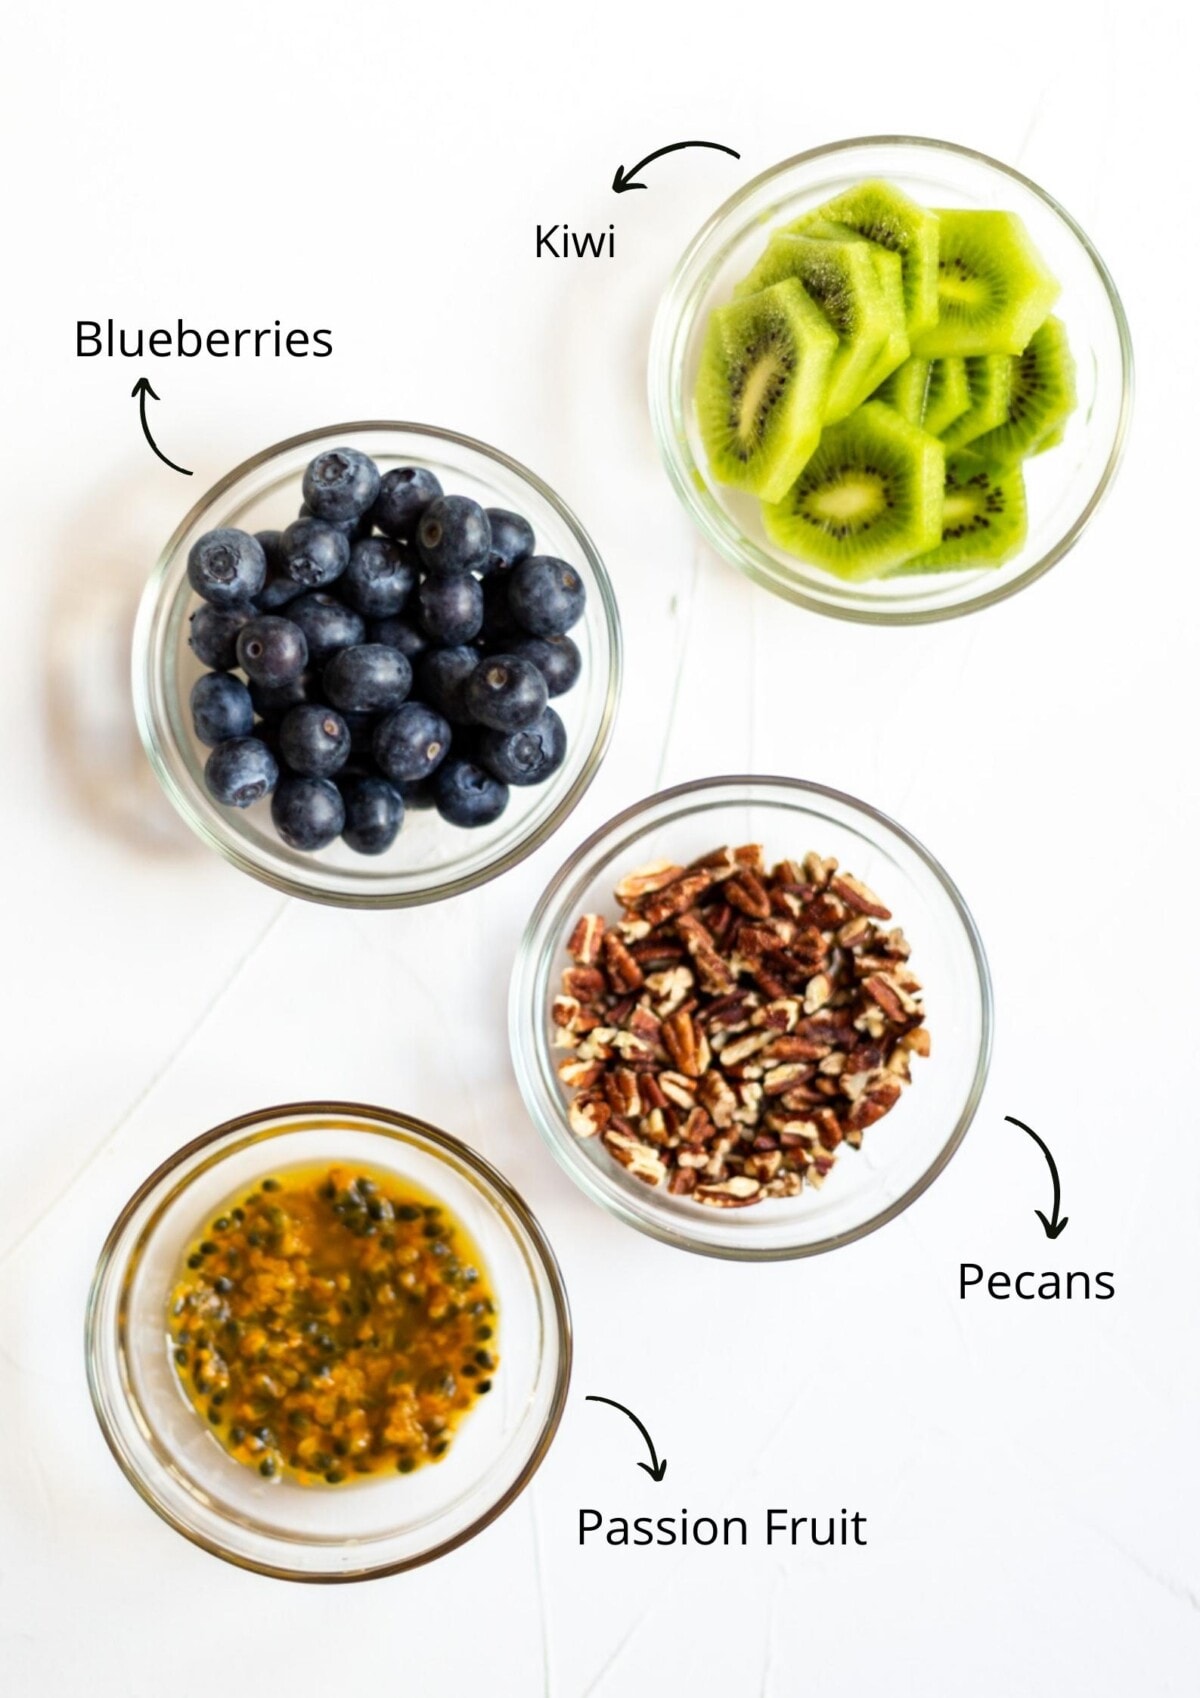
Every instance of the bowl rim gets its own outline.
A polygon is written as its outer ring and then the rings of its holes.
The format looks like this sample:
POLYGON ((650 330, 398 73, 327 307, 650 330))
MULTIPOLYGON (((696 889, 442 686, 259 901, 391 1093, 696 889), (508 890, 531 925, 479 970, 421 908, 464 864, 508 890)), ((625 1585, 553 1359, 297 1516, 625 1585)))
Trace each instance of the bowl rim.
POLYGON ((419 906, 460 895, 510 871, 543 845, 572 813, 593 781, 611 744, 620 697, 623 672, 623 639, 615 592, 605 564, 590 535, 569 505, 541 478, 521 462, 477 438, 444 427, 393 419, 339 421, 279 440, 238 463, 192 504, 161 550, 141 594, 133 630, 131 668, 134 713, 143 748, 162 789, 191 832, 239 870, 288 895, 327 905, 355 909, 393 909, 419 906), (302 877, 264 867, 232 831, 215 831, 193 803, 188 787, 177 774, 163 730, 165 687, 160 668, 153 665, 155 632, 167 606, 164 594, 168 573, 189 530, 243 478, 280 455, 333 436, 398 431, 480 454, 528 486, 553 509, 572 535, 596 582, 603 629, 609 646, 608 674, 598 727, 581 769, 538 827, 482 866, 416 891, 318 889, 302 877))
MULTIPOLYGON (((522 937, 510 984, 509 1031, 514 1068, 526 1108, 553 1155, 580 1190, 624 1223, 672 1247, 718 1259, 756 1263, 796 1260, 834 1250, 866 1237, 900 1215, 933 1184, 959 1149, 976 1115, 987 1080, 994 1041, 994 996, 989 965, 976 922, 959 890, 940 863, 919 840, 888 815, 848 793, 819 783, 779 774, 731 774, 698 779, 660 790, 619 812, 589 836, 558 869, 541 896, 522 937), (556 1099, 558 1113, 551 1119, 544 1115, 533 1077, 547 1054, 544 1012, 526 1006, 527 974, 535 964, 538 933, 556 910, 564 891, 618 832, 665 803, 725 792, 733 794, 756 787, 772 787, 796 796, 815 798, 847 808, 876 828, 895 835, 933 875, 957 915, 970 949, 980 990, 979 1041, 971 1085, 954 1127, 932 1162, 901 1196, 864 1222, 807 1245, 746 1246, 735 1243, 700 1242, 686 1233, 643 1213, 621 1193, 593 1187, 568 1153, 578 1141, 568 1127, 565 1099, 556 1099)), ((559 949, 567 931, 558 926, 559 949)))
POLYGON ((906 626, 939 622, 984 610, 1025 589, 1056 565, 1078 542, 1111 487, 1123 457, 1131 421, 1134 390, 1133 346, 1127 315, 1108 266, 1076 219, 1048 192, 1021 171, 980 150, 938 138, 899 134, 849 137, 805 150, 760 172, 719 206, 684 248, 662 293, 652 328, 648 366, 649 411, 666 473, 685 511, 709 546, 744 576, 784 600, 826 616, 864 624, 906 626), (710 523, 704 499, 715 503, 708 474, 680 453, 673 412, 675 352, 684 313, 694 289, 681 294, 686 273, 710 241, 745 201, 774 179, 819 159, 863 149, 902 146, 953 154, 1003 174, 1031 193, 1072 233, 1097 274, 1109 304, 1120 350, 1121 394, 1113 440, 1100 477, 1083 508, 1053 546, 1015 578, 979 591, 960 603, 926 608, 878 607, 821 599, 800 583, 785 582, 759 565, 756 551, 740 533, 735 547, 722 528, 710 523), (703 488, 697 491, 693 470, 700 474, 703 488))
MULTIPOLYGON (((466 1143, 417 1116, 361 1102, 333 1099, 284 1103, 236 1116, 188 1141, 159 1163, 125 1202, 104 1241, 90 1282, 84 1316, 84 1349, 87 1383, 93 1410, 109 1451, 141 1499, 165 1522, 198 1547, 236 1567, 273 1578, 316 1584, 346 1584, 381 1578, 424 1566, 470 1541, 502 1515, 530 1484, 552 1446, 565 1409, 573 1366, 573 1334, 569 1300, 557 1258, 542 1227, 523 1197, 496 1167, 466 1143), (387 1136, 390 1129, 419 1135, 438 1151, 450 1153, 497 1193, 527 1235, 547 1279, 559 1341, 550 1404, 536 1443, 523 1467, 501 1496, 464 1529, 415 1556, 349 1571, 318 1573, 258 1560, 234 1551, 189 1526, 158 1497, 149 1478, 138 1470, 109 1422, 99 1360, 103 1350, 98 1337, 101 1299, 113 1279, 124 1279, 128 1253, 122 1262, 115 1254, 138 1211, 158 1187, 206 1149, 225 1138, 278 1119, 341 1115, 378 1123, 368 1130, 387 1136)), ((118 1382, 116 1392, 128 1406, 127 1389, 118 1382)), ((266 1130, 264 1142, 276 1134, 266 1130)))

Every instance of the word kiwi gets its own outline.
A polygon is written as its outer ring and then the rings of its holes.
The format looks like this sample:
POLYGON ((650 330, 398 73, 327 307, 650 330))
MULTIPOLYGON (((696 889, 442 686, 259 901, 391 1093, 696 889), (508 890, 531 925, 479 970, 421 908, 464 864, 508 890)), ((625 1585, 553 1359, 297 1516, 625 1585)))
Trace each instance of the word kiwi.
POLYGON ((606 232, 593 233, 585 231, 581 233, 571 231, 567 224, 556 223, 546 228, 537 224, 535 258, 615 258, 615 230, 611 222, 606 232))

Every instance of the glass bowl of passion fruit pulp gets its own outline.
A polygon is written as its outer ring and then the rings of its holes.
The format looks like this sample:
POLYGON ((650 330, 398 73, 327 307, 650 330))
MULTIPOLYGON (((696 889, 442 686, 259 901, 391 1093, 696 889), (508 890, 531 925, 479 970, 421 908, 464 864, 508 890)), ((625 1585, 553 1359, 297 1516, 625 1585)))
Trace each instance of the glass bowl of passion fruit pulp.
MULTIPOLYGON (((978 152, 937 140, 878 136, 830 144, 790 158, 753 180, 719 209, 689 245, 669 282, 655 322, 649 361, 650 407, 667 472, 685 508, 711 545, 745 575, 788 600, 827 614, 864 622, 905 624, 944 619, 983 608, 1026 587, 1064 556, 1085 530, 1118 469, 1132 404, 1132 350, 1127 322, 1117 291, 1103 261, 1079 225, 1050 195, 1018 172, 978 152), (1016 213, 1059 292, 1051 307, 1073 363, 1075 400, 1054 447, 1024 460, 1024 540, 1002 564, 984 568, 898 572, 856 582, 798 558, 771 535, 758 497, 717 480, 702 435, 696 392, 710 314, 728 303, 763 257, 771 238, 859 185, 882 180, 924 208, 1016 213)), ((973 360, 971 382, 986 382, 990 369, 973 360)), ((948 443, 963 430, 961 417, 945 428, 948 443)), ((825 238, 848 234, 828 226, 815 232, 825 238)))
POLYGON ((621 676, 621 634, 615 597, 605 567, 588 534, 564 502, 534 473, 489 445, 437 427, 385 421, 349 423, 315 430, 271 446, 226 474, 190 511, 165 547, 143 595, 134 635, 133 694, 139 730, 154 771, 172 803, 194 832, 238 868, 289 894, 335 905, 370 908, 402 907, 439 900, 476 887, 516 865, 552 835, 586 792, 607 750, 615 718, 621 676), (505 812, 491 824, 469 830, 449 825, 432 809, 410 809, 394 845, 378 856, 357 855, 339 840, 317 854, 290 849, 273 828, 268 800, 244 810, 218 805, 204 785, 205 748, 195 736, 189 704, 190 689, 205 669, 188 646, 189 615, 200 605, 187 580, 188 550, 207 531, 226 526, 252 531, 286 527, 300 508, 304 468, 317 455, 341 444, 370 455, 383 472, 408 464, 433 470, 447 492, 469 496, 485 506, 519 511, 533 526, 539 551, 567 560, 578 572, 587 591, 586 613, 571 634, 583 657, 579 682, 553 702, 565 725, 569 745, 561 768, 543 785, 513 789, 505 812))
MULTIPOLYGON (((102 1251, 89 1297, 86 1340, 89 1387, 104 1436, 129 1481, 162 1518, 202 1548, 240 1566, 280 1578, 348 1582, 400 1571, 431 1560, 467 1541, 501 1513, 529 1482, 551 1444, 564 1406, 571 1365, 571 1329, 566 1295, 552 1250, 527 1206, 499 1173, 451 1136, 406 1115, 354 1104, 309 1103, 262 1111, 221 1125, 180 1149, 142 1184, 122 1211, 102 1251), (232 1244, 259 1292, 278 1248, 264 1244, 260 1215, 302 1216, 305 1192, 337 1213, 324 1248, 343 1235, 348 1274, 338 1294, 364 1294, 365 1245, 401 1244, 427 1224, 429 1250, 458 1258, 450 1272, 469 1264, 462 1317, 486 1312, 487 1380, 458 1376, 458 1388, 435 1388, 452 1401, 443 1433, 421 1454, 421 1432, 389 1425, 387 1442, 356 1460, 353 1444, 309 1467, 302 1439, 269 1431, 291 1423, 307 1388, 290 1375, 287 1350, 329 1349, 333 1366, 312 1369, 313 1384, 336 1386, 343 1361, 356 1372, 363 1358, 342 1352, 337 1299, 318 1325, 270 1329, 268 1374, 292 1386, 251 1386, 256 1359, 241 1353, 249 1377, 237 1380, 238 1347, 201 1334, 185 1299, 188 1291, 232 1289, 224 1322, 210 1306, 208 1325, 251 1329, 239 1300, 250 1288, 228 1261, 232 1244), (231 1374, 199 1385, 196 1349, 216 1343, 231 1374), (267 1396, 260 1439, 238 1399, 261 1390, 267 1396)), ((373 1298, 399 1316, 403 1333, 363 1335, 363 1351, 405 1349, 405 1382, 449 1336, 423 1295, 405 1328, 403 1275, 373 1298)), ((307 1233, 307 1268, 317 1268, 320 1240, 307 1233)))

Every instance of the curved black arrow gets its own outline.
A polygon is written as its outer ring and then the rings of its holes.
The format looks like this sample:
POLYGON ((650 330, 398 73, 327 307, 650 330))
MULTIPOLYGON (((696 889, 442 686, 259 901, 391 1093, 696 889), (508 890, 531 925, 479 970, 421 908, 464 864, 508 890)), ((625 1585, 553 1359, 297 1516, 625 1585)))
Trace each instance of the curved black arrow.
POLYGON ((168 466, 186 476, 193 475, 191 471, 181 467, 171 460, 159 449, 150 432, 146 415, 146 394, 157 401, 159 398, 147 379, 142 377, 135 385, 130 394, 139 398, 141 424, 147 441, 157 456, 168 466))
POLYGON ((1053 1201, 1051 1218, 1047 1219, 1046 1215, 1040 1210, 1034 1210, 1042 1224, 1047 1237, 1053 1240, 1059 1236, 1068 1223, 1068 1217, 1058 1218, 1061 1198, 1059 1175, 1051 1152, 1040 1136, 1024 1123, 1012 1116, 1005 1116, 1005 1120, 1019 1128, 1032 1138, 1042 1151, 1048 1164, 1053 1184, 1053 1201))
POLYGON ((665 155, 683 149, 694 147, 703 147, 722 151, 738 159, 741 155, 734 149, 714 142, 693 140, 680 142, 663 147, 647 155, 630 170, 626 171, 623 166, 618 166, 612 182, 612 190, 618 194, 637 189, 645 189, 647 185, 632 180, 644 166, 665 155))
POLYGON ((636 1464, 651 1476, 656 1482, 661 1482, 665 1474, 667 1466, 666 1460, 659 1461, 653 1442, 645 1426, 632 1411, 614 1400, 602 1396, 588 1395, 585 1400, 607 1404, 621 1411, 633 1422, 642 1435, 650 1451, 651 1463, 640 1462, 636 1464))

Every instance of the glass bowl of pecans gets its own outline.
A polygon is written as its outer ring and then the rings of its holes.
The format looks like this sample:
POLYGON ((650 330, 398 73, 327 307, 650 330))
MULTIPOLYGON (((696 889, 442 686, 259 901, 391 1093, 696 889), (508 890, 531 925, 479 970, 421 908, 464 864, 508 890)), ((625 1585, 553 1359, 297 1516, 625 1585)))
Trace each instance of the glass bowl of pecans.
POLYGON ((971 1123, 986 1080, 993 1024, 990 972, 975 923, 953 882, 926 849, 894 821, 845 794, 792 778, 729 776, 691 783, 651 796, 614 818, 580 847, 555 876, 531 918, 515 968, 510 999, 510 1035, 516 1073, 528 1110, 558 1160, 584 1192, 628 1224, 680 1249, 740 1260, 786 1259, 834 1249, 886 1224, 916 1199, 947 1165, 971 1123))

